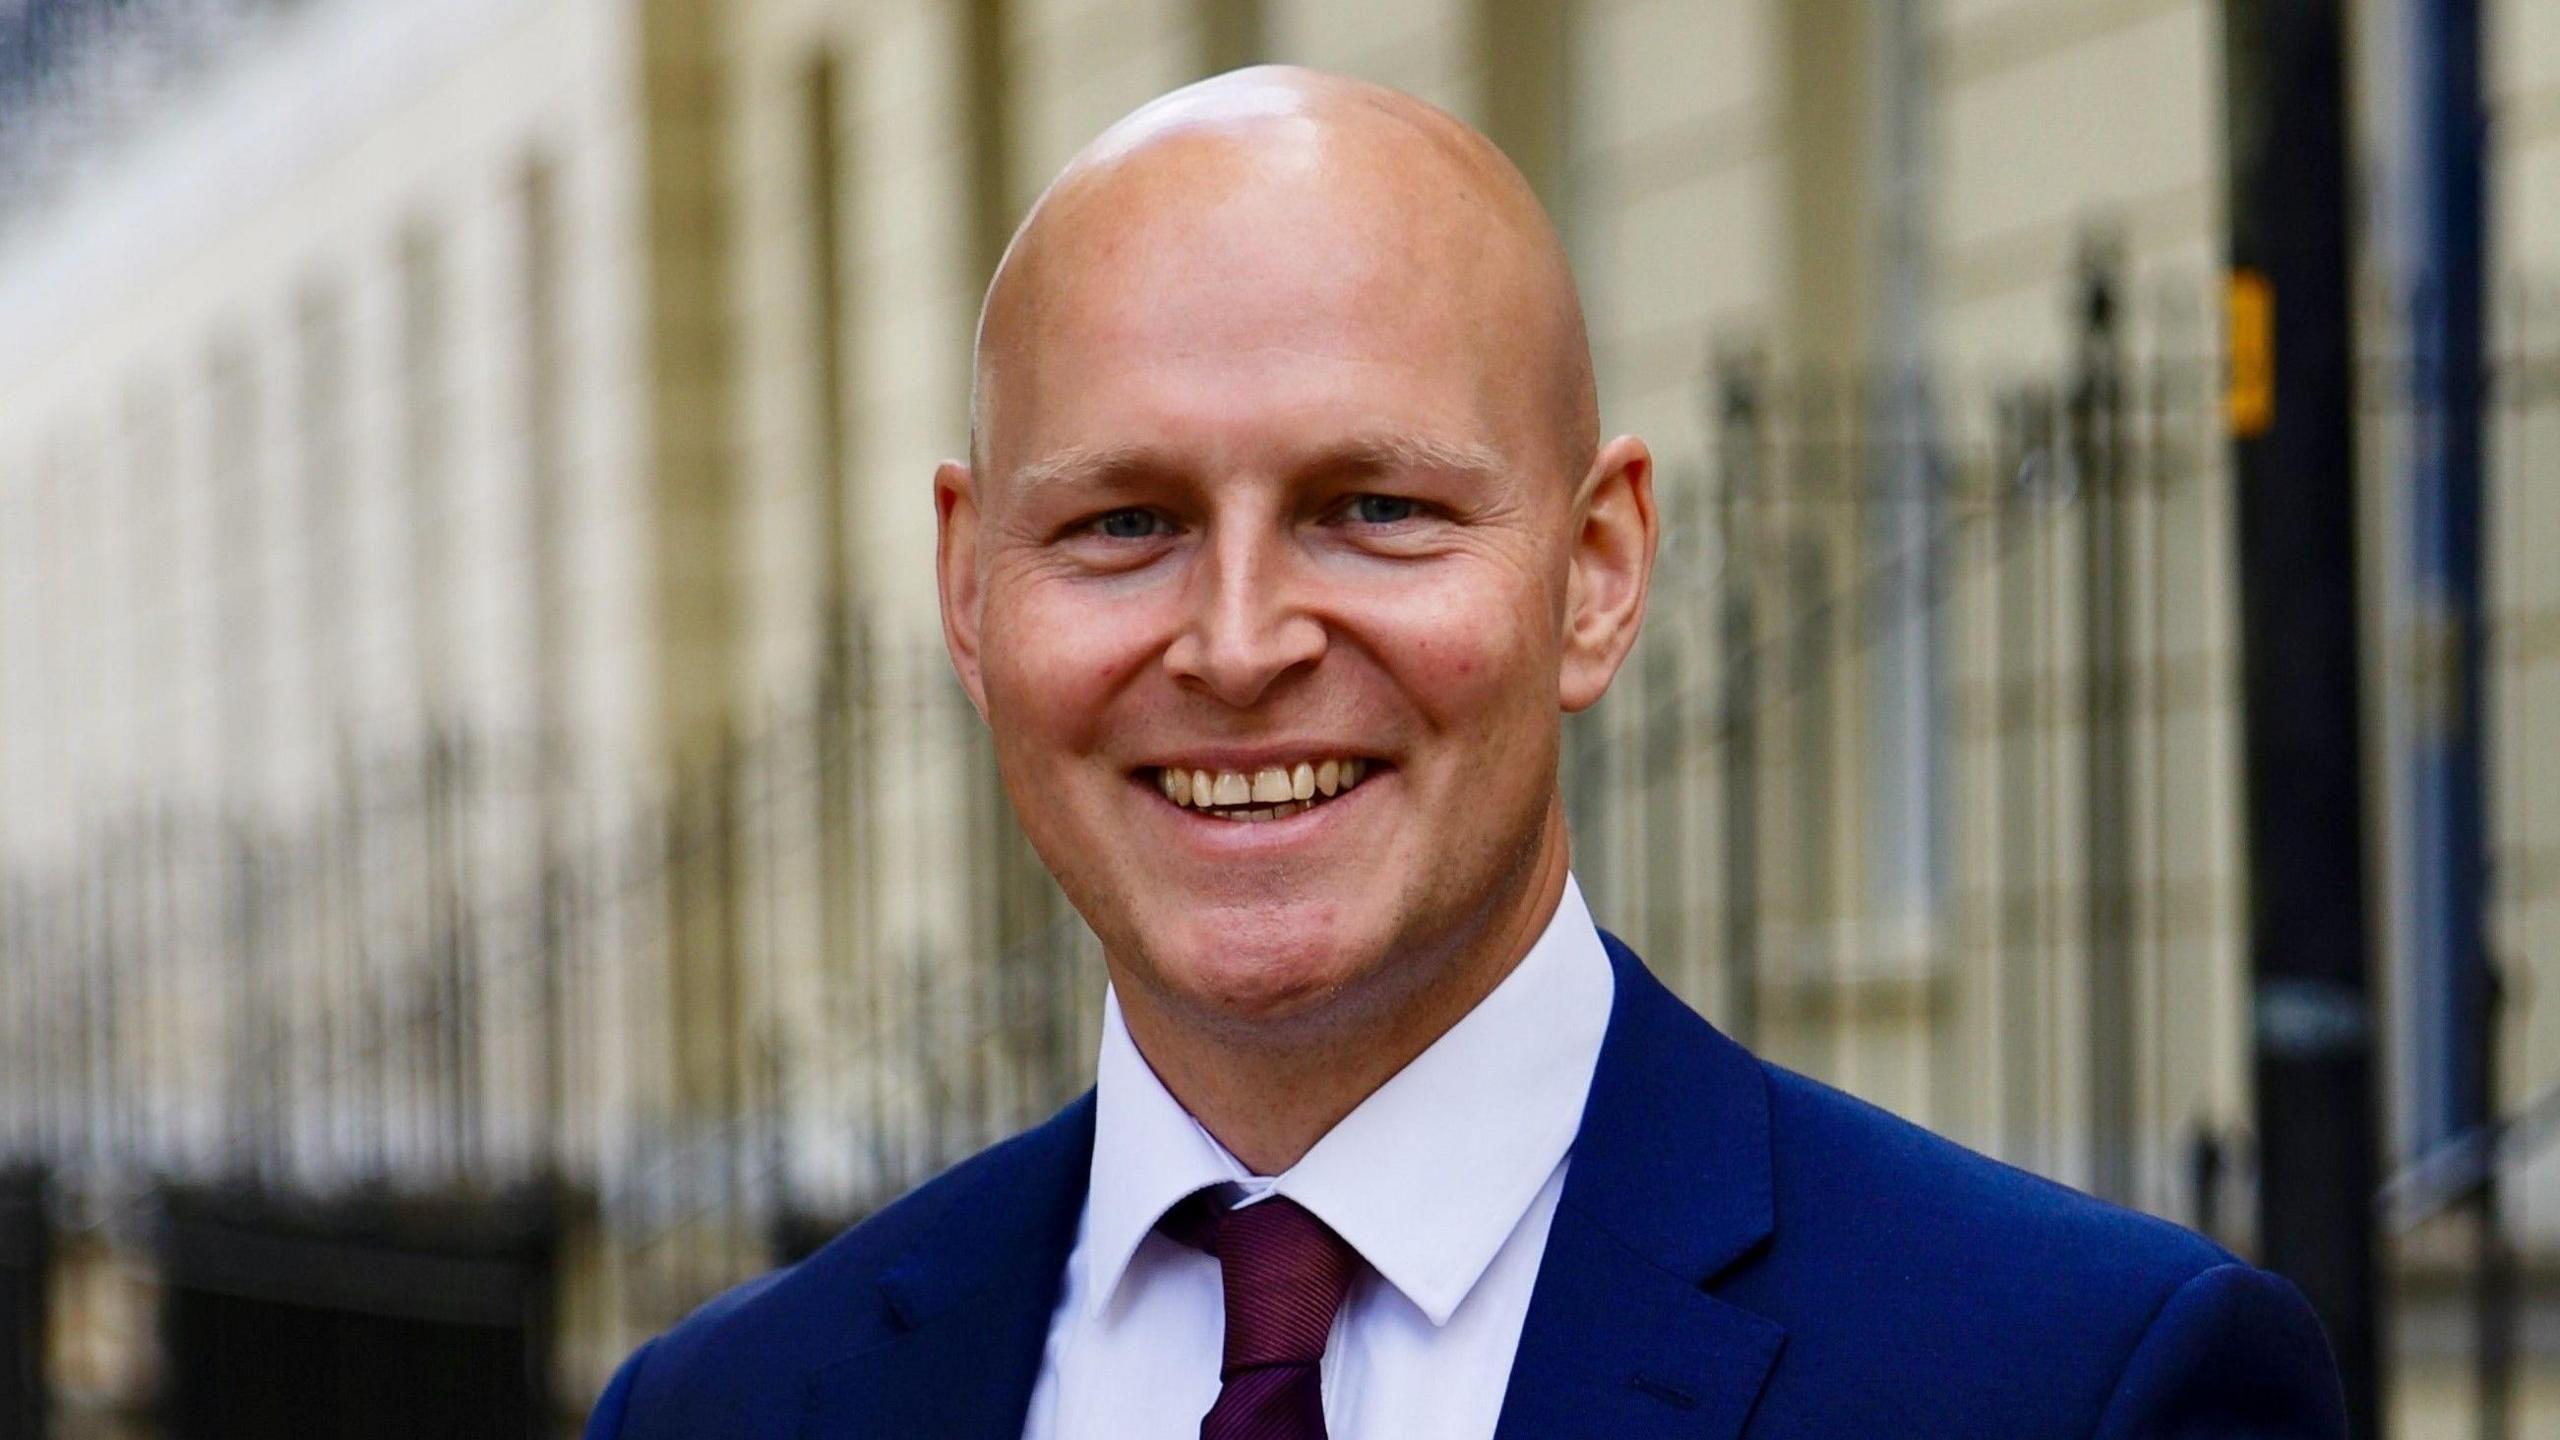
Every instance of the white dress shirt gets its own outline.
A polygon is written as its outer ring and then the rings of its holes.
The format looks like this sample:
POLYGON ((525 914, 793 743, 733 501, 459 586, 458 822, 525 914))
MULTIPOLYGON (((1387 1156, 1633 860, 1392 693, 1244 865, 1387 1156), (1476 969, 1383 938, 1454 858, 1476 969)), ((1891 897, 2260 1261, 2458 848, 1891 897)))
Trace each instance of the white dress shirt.
POLYGON ((1219 1262, 1153 1230, 1167 1208, 1202 1186, 1233 1184, 1244 1200, 1286 1195, 1332 1226, 1366 1261, 1337 1316, 1320 1372, 1330 1440, 1488 1440, 1492 1436, 1613 999, 1614 978, 1596 928, 1570 875, 1555 914, 1527 956, 1485 999, 1276 1177, 1254 1177, 1168 1093, 1130 1039, 1114 995, 1106 995, 1091 1180, 1027 1416, 1026 1440, 1191 1440, 1218 1393, 1224 1313, 1219 1262))

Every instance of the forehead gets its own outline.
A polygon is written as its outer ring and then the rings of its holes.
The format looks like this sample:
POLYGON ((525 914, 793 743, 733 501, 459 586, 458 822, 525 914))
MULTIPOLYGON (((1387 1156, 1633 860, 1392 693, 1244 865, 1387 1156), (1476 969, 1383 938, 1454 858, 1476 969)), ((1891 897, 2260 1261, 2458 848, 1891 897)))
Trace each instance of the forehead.
POLYGON ((1500 338, 1502 295, 1481 264, 1483 245, 1400 215, 1396 202, 1366 206, 1322 186, 1267 185, 1142 196, 1061 216, 982 367, 985 460, 998 471, 1056 449, 1220 436, 1249 442, 1300 437, 1319 444, 1336 432, 1412 432, 1467 443, 1499 440, 1517 360, 1500 338))

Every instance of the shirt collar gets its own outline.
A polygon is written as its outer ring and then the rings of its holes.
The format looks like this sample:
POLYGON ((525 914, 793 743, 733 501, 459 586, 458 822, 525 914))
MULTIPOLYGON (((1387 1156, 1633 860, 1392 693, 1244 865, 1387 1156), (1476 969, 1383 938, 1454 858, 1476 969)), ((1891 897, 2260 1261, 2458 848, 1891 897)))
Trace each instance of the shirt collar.
POLYGON ((1436 1325, 1446 1323, 1510 1235, 1573 1142, 1607 1023, 1615 978, 1576 883, 1569 874, 1554 916, 1526 956, 1486 998, 1328 1132, 1298 1163, 1276 1178, 1258 1181, 1170 1095, 1129 1038, 1114 995, 1107 995, 1097 1074, 1097 1118, 1087 1217, 1087 1303, 1095 1315, 1110 1302, 1137 1250, 1167 1208, 1196 1189, 1226 1182, 1288 1196, 1325 1221, 1436 1325))

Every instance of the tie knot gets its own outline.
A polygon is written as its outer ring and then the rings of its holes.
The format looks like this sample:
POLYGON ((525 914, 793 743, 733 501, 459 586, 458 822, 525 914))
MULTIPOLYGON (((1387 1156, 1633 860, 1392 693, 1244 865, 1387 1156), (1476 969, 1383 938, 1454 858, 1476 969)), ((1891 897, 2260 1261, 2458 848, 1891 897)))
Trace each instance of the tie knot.
POLYGON ((1215 1254, 1220 1261, 1226 1316, 1222 1374, 1232 1377, 1239 1370, 1284 1365, 1314 1365, 1320 1363, 1332 1323, 1359 1265, 1358 1253, 1326 1224, 1294 1201, 1277 1196, 1216 1214, 1213 1227, 1169 1219, 1168 1231, 1215 1254))

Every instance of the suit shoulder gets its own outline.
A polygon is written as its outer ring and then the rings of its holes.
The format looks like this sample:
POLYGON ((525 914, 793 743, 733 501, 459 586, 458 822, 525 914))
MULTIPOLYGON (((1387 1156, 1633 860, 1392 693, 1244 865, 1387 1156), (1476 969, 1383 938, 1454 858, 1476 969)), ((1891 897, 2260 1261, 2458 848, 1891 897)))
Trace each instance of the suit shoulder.
POLYGON ((851 1226, 800 1261, 732 1287, 698 1307, 649 1344, 648 1362, 636 1373, 628 1407, 630 1440, 683 1435, 759 1436, 789 1434, 801 1393, 796 1379, 873 1336, 889 1318, 878 1283, 953 1206, 989 1184, 1002 1184, 1061 1121, 1057 1120, 981 1151, 851 1226))
POLYGON ((1987 1254, 2009 1254, 2017 1264, 2063 1264, 2084 1281, 2114 1279, 2156 1296, 2206 1270, 2235 1260, 2226 1249, 2169 1221, 2105 1201, 1983 1154, 1815 1080, 1762 1061, 1769 1078, 1778 1198, 1794 1224, 1847 1224, 1907 1241, 1932 1237, 1963 1248, 1970 1263, 1987 1254))
POLYGON ((1730 1279, 1723 1293, 1789 1327, 1779 1386, 1828 1414, 1844 1434, 1875 1426, 1913 1434, 2085 1435, 2164 1306, 2194 1278, 2238 1262, 2212 1242, 2165 1221, 2115 1206, 1977 1153, 1843 1093, 1764 1062, 1769 1084, 1776 1230, 1762 1256, 1730 1279))

